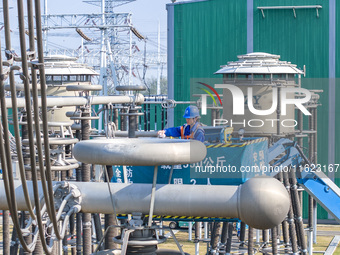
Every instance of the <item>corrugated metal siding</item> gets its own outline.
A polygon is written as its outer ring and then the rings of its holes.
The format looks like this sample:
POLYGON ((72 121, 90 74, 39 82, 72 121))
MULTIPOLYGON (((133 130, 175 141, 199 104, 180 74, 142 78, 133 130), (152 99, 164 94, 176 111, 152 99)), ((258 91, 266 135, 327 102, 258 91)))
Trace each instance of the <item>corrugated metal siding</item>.
MULTIPOLYGON (((246 0, 233 1, 219 0, 210 1, 175 5, 175 36, 174 34, 175 41, 174 72, 175 100, 190 100, 190 79, 195 78, 217 78, 213 73, 219 69, 220 65, 226 64, 227 61, 237 59, 236 55, 246 53, 246 0)), ((182 117, 186 105, 175 107, 175 125, 181 125, 184 121, 182 117)))
MULTIPOLYGON (((336 133, 338 137, 340 132, 336 132, 339 130, 340 124, 340 99, 339 101, 340 95, 340 46, 339 41, 340 43, 340 33, 336 33, 336 52, 334 53, 336 57, 336 78, 337 76, 335 88, 336 86, 336 100, 335 117, 336 133)), ((338 0, 336 3, 336 27, 337 31, 340 31, 340 3, 338 0)), ((340 163, 340 143, 338 139, 337 138, 335 145, 335 163, 340 163)), ((338 170, 335 174, 335 182, 339 187, 340 185, 340 169, 338 169, 338 170)))

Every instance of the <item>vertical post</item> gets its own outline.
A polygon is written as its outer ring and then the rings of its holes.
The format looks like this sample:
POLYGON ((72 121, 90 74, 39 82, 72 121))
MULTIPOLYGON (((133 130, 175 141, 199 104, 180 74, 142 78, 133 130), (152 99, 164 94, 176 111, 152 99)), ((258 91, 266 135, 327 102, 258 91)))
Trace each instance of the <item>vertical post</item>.
POLYGON ((212 232, 211 243, 211 254, 218 254, 218 244, 220 239, 221 233, 222 223, 220 222, 215 222, 214 225, 212 232))
POLYGON ((200 233, 198 228, 199 228, 198 222, 195 222, 195 237, 194 241, 195 245, 195 255, 199 255, 200 241, 200 233))
POLYGON ((158 47, 157 64, 157 89, 156 93, 157 95, 161 95, 160 77, 161 73, 160 66, 161 59, 160 58, 160 21, 158 21, 158 47))
MULTIPOLYGON (((302 134, 303 128, 303 115, 301 111, 299 110, 297 111, 298 117, 297 116, 298 120, 298 129, 300 132, 300 134, 302 134)), ((301 147, 303 147, 303 139, 304 138, 300 137, 298 139, 298 145, 301 147)))
MULTIPOLYGON (((132 85, 132 33, 131 29, 132 27, 131 25, 129 32, 129 71, 128 76, 129 74, 128 81, 128 85, 132 85)), ((132 92, 129 92, 130 96, 132 92)))
MULTIPOLYGON (((89 213, 83 213, 82 217, 83 237, 83 254, 86 255, 90 255, 92 252, 92 241, 91 214, 89 213)), ((83 109, 82 113, 82 117, 85 119, 82 119, 81 122, 82 140, 89 140, 90 136, 90 120, 86 118, 91 116, 90 115, 90 110, 87 106, 83 109)), ((85 163, 82 163, 81 167, 82 177, 82 181, 85 182, 89 182, 91 179, 90 165, 85 163)))
POLYGON ((255 230, 256 234, 256 243, 260 243, 260 230, 257 229, 255 230))
POLYGON ((249 255, 253 255, 254 253, 254 239, 253 241, 254 237, 253 228, 249 226, 248 227, 248 253, 249 255))
MULTIPOLYGON (((313 154, 314 160, 314 164, 316 165, 318 164, 317 151, 318 150, 317 145, 317 120, 318 122, 317 113, 317 107, 314 107, 312 113, 314 117, 314 122, 313 124, 315 133, 313 138, 314 140, 314 150, 313 154)), ((313 236, 313 243, 316 244, 317 242, 317 204, 316 200, 314 200, 313 207, 313 212, 314 210, 313 216, 314 214, 313 227, 313 231, 314 229, 313 236)))
POLYGON ((275 227, 271 229, 272 239, 272 251, 273 255, 277 255, 278 253, 277 235, 277 227, 275 227))
POLYGON ((209 233, 208 226, 208 222, 204 222, 204 238, 205 240, 208 239, 208 231, 209 233))
POLYGON ((137 136, 135 135, 137 124, 136 119, 137 121, 137 115, 136 115, 138 110, 134 109, 130 109, 128 118, 129 120, 128 137, 130 138, 134 138, 137 136))
POLYGON ((165 126, 164 123, 164 111, 165 111, 163 107, 161 105, 161 130, 163 130, 165 126))
POLYGON ((244 247, 245 243, 245 239, 246 225, 244 222, 241 222, 240 227, 240 247, 244 247))
POLYGON ((213 127, 215 119, 217 119, 217 111, 219 111, 215 109, 211 109, 211 124, 213 127))
POLYGON ((277 135, 280 135, 280 123, 279 125, 281 118, 281 95, 280 97, 281 91, 281 84, 278 84, 278 101, 277 112, 276 110, 277 114, 277 118, 279 121, 277 124, 277 135))
POLYGON ((152 187, 150 203, 149 217, 148 222, 148 227, 150 227, 152 226, 152 222, 154 207, 155 196, 156 186, 157 180, 158 166, 155 166, 154 169, 154 173, 152 187))
POLYGON ((232 239, 233 231, 233 223, 231 222, 229 223, 228 224, 228 237, 226 245, 226 250, 225 248, 226 254, 231 254, 232 239))
MULTIPOLYGON (((313 234, 314 230, 313 229, 313 223, 314 215, 313 217, 314 210, 313 212, 314 206, 314 200, 312 196, 308 195, 308 237, 307 235, 308 241, 308 253, 311 255, 313 252, 313 234)), ((309 131, 311 132, 308 137, 309 141, 309 161, 313 163, 314 163, 314 135, 314 108, 311 108, 311 110, 312 114, 310 115, 308 119, 309 131)))
POLYGON ((47 0, 44 0, 44 22, 45 30, 43 32, 43 39, 45 52, 46 56, 48 52, 48 48, 47 39, 48 41, 47 34, 47 29, 46 29, 48 25, 48 20, 47 16, 48 12, 47 5, 47 0))
MULTIPOLYGON (((106 28, 102 28, 101 31, 101 40, 100 61, 100 73, 99 84, 102 85, 102 90, 99 95, 107 95, 107 75, 106 54, 106 28)), ((101 0, 101 22, 103 27, 106 23, 105 10, 105 0, 101 0)), ((98 131, 100 132, 102 131, 103 117, 103 113, 101 112, 99 116, 98 131)), ((102 107, 102 105, 99 106, 102 107)))
POLYGON ((266 248, 268 246, 269 238, 269 230, 262 230, 262 236, 263 244, 263 248, 266 248))
POLYGON ((191 222, 187 223, 189 224, 188 227, 188 241, 192 241, 192 237, 193 223, 191 222))

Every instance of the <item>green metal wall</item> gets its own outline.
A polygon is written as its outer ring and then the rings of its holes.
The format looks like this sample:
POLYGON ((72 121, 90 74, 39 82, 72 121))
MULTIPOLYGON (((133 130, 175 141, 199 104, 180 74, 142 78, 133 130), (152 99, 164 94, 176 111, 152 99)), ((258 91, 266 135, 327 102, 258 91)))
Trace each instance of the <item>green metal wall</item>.
MULTIPOLYGON (((318 164, 328 164, 328 135, 329 107, 328 102, 329 92, 328 88, 329 66, 329 1, 323 0, 253 0, 253 43, 252 47, 254 52, 265 52, 280 55, 282 60, 289 61, 301 68, 306 65, 306 76, 303 80, 303 87, 310 89, 323 89, 320 99, 322 105, 318 109, 318 164), (316 9, 296 9, 296 19, 292 10, 264 10, 265 18, 257 7, 262 6, 297 6, 322 5, 322 9, 319 9, 319 17, 317 17, 316 9)), ((209 0, 174 5, 174 85, 174 100, 190 100, 190 79, 195 78, 217 78, 213 73, 218 70, 220 66, 237 59, 237 55, 247 53, 247 4, 250 0, 209 0)), ((340 134, 335 135, 335 163, 340 163, 340 134)), ((175 126, 183 123, 182 115, 185 106, 175 108, 175 126)), ((336 128, 340 123, 340 100, 336 100, 336 107, 335 114, 330 117, 335 118, 336 128)), ((336 43, 336 63, 340 62, 340 44, 336 43)), ((327 213, 319 208, 319 218, 328 218, 327 213)), ((337 171, 335 182, 340 186, 340 170, 337 171)), ((340 29, 340 17, 336 15, 336 28, 340 29)), ((340 65, 336 65, 336 77, 340 77, 340 65)), ((336 8, 336 14, 340 14, 340 3, 336 8)), ((339 33, 336 33, 336 42, 340 42, 339 33)), ((336 89, 336 98, 340 95, 340 90, 336 89)), ((340 84, 336 81, 336 88, 340 84)))
MULTIPOLYGON (((335 96, 336 100, 336 104, 334 117, 335 117, 336 132, 339 131, 340 123, 340 99, 339 101, 340 95, 340 79, 339 81, 340 75, 340 43, 339 45, 340 39, 340 33, 336 33, 336 52, 334 52, 336 61, 336 84, 335 83, 336 89, 336 94, 335 96)), ((339 133, 337 133, 336 141, 335 146, 335 162, 338 163, 340 162, 340 144, 339 133)), ((337 31, 340 31, 340 4, 337 0, 336 13, 336 18, 335 25, 337 29, 337 31)), ((335 183, 339 186, 340 186, 340 171, 339 169, 336 175, 335 183)))
MULTIPOLYGON (((190 79, 195 78, 207 78, 211 77, 216 78, 213 74, 224 64, 228 61, 237 59, 237 54, 243 54, 246 50, 246 0, 231 1, 221 0, 216 0, 212 1, 204 1, 195 3, 181 4, 175 5, 174 30, 175 30, 174 41, 174 48, 175 52, 174 59, 174 81, 175 87, 174 96, 177 101, 186 100, 190 100, 190 79)), ((182 118, 186 105, 175 107, 175 125, 180 125, 186 121, 182 118)))

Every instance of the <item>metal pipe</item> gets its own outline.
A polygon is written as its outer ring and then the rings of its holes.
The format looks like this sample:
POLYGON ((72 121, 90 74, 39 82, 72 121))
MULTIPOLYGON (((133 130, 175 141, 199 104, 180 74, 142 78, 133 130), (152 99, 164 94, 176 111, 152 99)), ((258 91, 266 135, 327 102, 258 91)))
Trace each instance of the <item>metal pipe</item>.
MULTIPOLYGON (((318 164, 317 151, 318 150, 317 145, 317 124, 318 120, 317 115, 317 107, 316 107, 312 109, 312 113, 314 117, 314 124, 313 122, 315 132, 313 137, 314 139, 314 149, 313 153, 314 163, 316 165, 318 164)), ((318 201, 314 200, 313 207, 314 214, 313 227, 314 232, 313 235, 313 243, 317 244, 317 206, 317 202, 318 201)))
POLYGON ((6 211, 3 211, 3 216, 2 214, 3 220, 3 230, 2 228, 3 236, 3 254, 10 254, 10 225, 9 221, 10 221, 9 211, 8 210, 4 210, 6 211))
POLYGON ((248 254, 250 255, 254 254, 254 233, 253 228, 249 226, 248 231, 248 254))
POLYGON ((227 222, 223 222, 221 237, 221 243, 224 247, 225 248, 226 243, 228 239, 228 229, 229 223, 227 222))
POLYGON ((243 222, 241 222, 240 225, 240 247, 244 247, 245 243, 246 226, 247 225, 243 222))
MULTIPOLYGON (((249 225, 259 229, 266 229, 278 225, 286 216, 289 208, 290 200, 287 192, 280 182, 272 178, 261 177, 250 179, 240 186, 222 186, 192 185, 156 185, 154 215, 175 215, 209 217, 234 217, 242 220, 249 225), (202 200, 206 201, 206 207, 201 206, 202 200), (274 210, 276 214, 268 213, 274 210), (248 208, 253 208, 250 212, 248 208)), ((151 184, 129 184, 111 183, 110 185, 116 207, 116 212, 122 214, 134 212, 140 212, 144 214, 148 214, 151 194, 151 184)), ((82 195, 82 213, 114 213, 111 202, 111 195, 106 186, 99 183, 69 182, 77 186, 82 195)), ((16 192, 17 196, 18 210, 25 210, 26 208, 24 199, 22 195, 22 188, 19 182, 15 182, 16 192)), ((4 182, 0 180, 0 210, 4 210, 8 209, 8 202, 4 193, 4 182)), ((32 183, 28 182, 30 188, 32 183)))
POLYGON ((297 230, 299 243, 301 247, 302 251, 302 254, 306 255, 307 253, 307 245, 306 245, 304 229, 302 217, 302 212, 300 200, 297 188, 297 184, 296 177, 293 171, 289 171, 289 179, 291 186, 291 191, 292 201, 293 207, 294 217, 296 220, 297 230))
MULTIPOLYGON (((66 96, 58 97, 54 96, 46 97, 46 107, 56 107, 77 106, 83 106, 87 104, 95 105, 106 104, 117 104, 132 103, 134 102, 140 104, 144 103, 144 98, 140 93, 136 96, 106 96, 100 97, 96 96, 82 97, 76 97, 66 96)), ((25 108, 25 98, 17 98, 17 108, 25 108)), ((12 98, 6 98, 6 108, 13 108, 12 98)), ((40 107, 42 106, 41 102, 41 97, 39 97, 39 102, 38 106, 40 107)))
MULTIPOLYGON (((101 215, 99 214, 92 214, 95 227, 96 239, 97 243, 99 243, 103 236, 103 234, 101 224, 101 215)), ((100 247, 99 250, 103 250, 103 247, 100 247)))
POLYGON ((262 232, 263 248, 266 248, 268 246, 269 240, 269 230, 263 230, 262 232))
MULTIPOLYGON (((83 141, 79 142, 74 146, 73 153, 76 159, 83 163, 103 165, 134 165, 145 166, 166 165, 185 164, 198 162, 204 159, 206 155, 206 146, 202 143, 196 140, 174 139, 155 139, 151 138, 147 139, 129 138, 131 139, 103 139, 83 141)), ((192 170, 198 171, 196 168, 192 170)))
POLYGON ((76 245, 76 249, 77 255, 82 255, 82 213, 77 213, 79 214, 76 214, 76 245))
POLYGON ((204 222, 203 225, 204 223, 204 239, 208 239, 208 231, 209 225, 208 227, 208 222, 204 222))
POLYGON ((130 109, 129 112, 130 115, 128 117, 128 137, 130 138, 134 138, 136 137, 135 132, 136 134, 137 121, 137 117, 135 114, 139 111, 135 109, 130 109))
MULTIPOLYGON (((300 132, 301 134, 303 130, 303 115, 301 111, 299 110, 297 111, 298 117, 297 116, 298 120, 298 129, 300 132)), ((300 137, 296 140, 298 140, 298 143, 300 147, 303 147, 303 139, 304 138, 300 137)))
POLYGON ((151 104, 147 105, 148 110, 147 111, 147 130, 150 131, 151 129, 151 105, 149 105, 151 104))
MULTIPOLYGON (((193 223, 195 224, 195 228, 194 232, 195 236, 194 240, 195 246, 195 255, 199 255, 200 245, 200 238, 201 238, 199 230, 199 223, 197 222, 193 223)), ((189 241, 191 241, 190 239, 189 241)), ((191 239, 191 236, 190 237, 191 239)))
POLYGON ((218 250, 217 250, 221 235, 222 222, 215 222, 214 225, 212 232, 211 241, 211 249, 210 254, 214 254, 212 255, 218 254, 218 250))
MULTIPOLYGON (((91 217, 91 213, 83 213, 82 216, 83 241, 83 254, 86 255, 90 255, 92 252, 91 246, 92 244, 92 236, 91 229, 92 231, 91 217)), ((85 117, 81 121, 81 132, 82 140, 89 140, 90 138, 90 123, 89 119, 85 119, 90 116, 90 109, 86 106, 82 111, 82 117, 85 117)), ((81 167, 82 175, 82 181, 84 182, 88 182, 91 180, 91 176, 90 165, 86 163, 82 163, 81 167)))
MULTIPOLYGON (((313 253, 313 231, 314 233, 313 227, 313 223, 314 215, 313 217, 314 209, 314 205, 315 201, 311 195, 308 195, 308 233, 307 237, 308 241, 308 253, 311 254, 313 253)), ((312 132, 309 135, 309 161, 314 163, 314 150, 315 152, 314 145, 315 140, 314 137, 314 133, 312 132)), ((314 114, 313 109, 311 109, 312 113, 308 118, 309 131, 314 131, 314 114)))
POLYGON ((189 222, 188 225, 188 241, 192 241, 192 237, 193 227, 193 222, 189 222))
POLYGON ((272 251, 273 255, 277 255, 278 253, 277 235, 277 227, 275 227, 271 229, 272 239, 272 251))
POLYGON ((314 117, 313 120, 314 118, 314 132, 315 130, 314 137, 314 158, 313 156, 314 160, 314 164, 317 164, 318 160, 317 155, 317 149, 318 151, 317 144, 318 144, 317 141, 317 136, 318 132, 317 134, 318 127, 317 129, 318 119, 317 108, 314 108, 312 111, 312 113, 314 117))
POLYGON ((161 130, 163 130, 165 126, 164 124, 164 120, 165 110, 162 106, 161 108, 161 130))
POLYGON ((147 105, 144 103, 143 107, 144 117, 144 131, 147 131, 147 116, 146 109, 147 105))
MULTIPOLYGON (((280 122, 281 118, 281 88, 281 84, 278 84, 277 92, 278 94, 278 103, 276 112, 277 114, 277 118, 280 122)), ((275 124, 277 125, 277 135, 280 135, 281 133, 280 129, 280 125, 279 123, 275 124)))
MULTIPOLYGON (((157 123, 157 105, 155 105, 154 108, 154 130, 158 130, 157 123)), ((156 101, 156 98, 155 99, 156 101)))
POLYGON ((230 254, 231 252, 232 241, 233 229, 233 224, 234 223, 230 222, 226 225, 228 225, 228 238, 225 246, 225 250, 226 254, 230 254))
MULTIPOLYGON (((136 130, 135 135, 136 138, 141 137, 157 137, 158 135, 157 131, 137 131, 136 130)), ((128 131, 116 131, 114 132, 115 136, 116 137, 128 137, 128 131)))

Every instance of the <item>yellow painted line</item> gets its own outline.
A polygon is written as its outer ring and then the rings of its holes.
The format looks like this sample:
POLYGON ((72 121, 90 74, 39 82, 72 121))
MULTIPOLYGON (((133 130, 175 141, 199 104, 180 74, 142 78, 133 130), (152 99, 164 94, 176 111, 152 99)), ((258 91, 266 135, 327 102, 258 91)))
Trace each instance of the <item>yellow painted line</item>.
POLYGON ((232 147, 230 148, 242 147, 253 144, 262 142, 267 140, 267 138, 260 138, 258 139, 257 139, 245 142, 246 143, 238 144, 231 144, 233 143, 227 144, 221 143, 213 145, 208 145, 205 147, 210 148, 216 148, 223 147, 221 148, 232 147))

